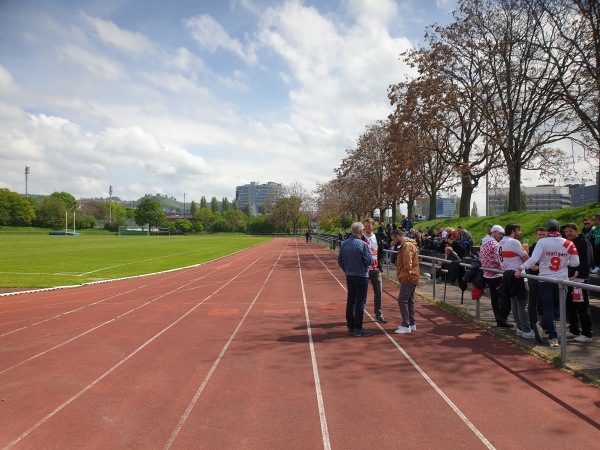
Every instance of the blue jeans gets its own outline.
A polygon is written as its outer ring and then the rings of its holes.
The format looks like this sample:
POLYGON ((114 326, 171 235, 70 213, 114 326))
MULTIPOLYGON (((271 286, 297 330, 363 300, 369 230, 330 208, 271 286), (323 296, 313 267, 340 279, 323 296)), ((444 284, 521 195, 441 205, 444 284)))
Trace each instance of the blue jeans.
POLYGON ((539 295, 538 299, 541 304, 543 312, 542 326, 549 334, 549 338, 553 339, 558 337, 556 326, 555 318, 559 316, 559 287, 557 284, 545 282, 539 282, 539 295))
POLYGON ((347 299, 346 314, 347 326, 357 330, 362 329, 364 309, 365 308, 369 282, 369 277, 354 276, 350 276, 346 276, 348 294, 347 299))

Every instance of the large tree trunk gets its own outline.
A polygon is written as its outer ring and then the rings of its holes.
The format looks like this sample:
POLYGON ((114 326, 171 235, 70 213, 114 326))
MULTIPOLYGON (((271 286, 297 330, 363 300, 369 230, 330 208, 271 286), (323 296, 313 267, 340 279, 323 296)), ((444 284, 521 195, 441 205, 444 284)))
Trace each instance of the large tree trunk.
POLYGON ((509 181, 508 208, 508 212, 519 211, 521 210, 521 172, 519 164, 508 165, 509 181))
POLYGON ((430 195, 429 208, 429 215, 428 220, 432 220, 437 218, 437 193, 431 196, 430 195))
POLYGON ((472 195, 474 190, 469 184, 467 187, 463 186, 462 188, 460 200, 459 217, 470 217, 470 207, 472 195))

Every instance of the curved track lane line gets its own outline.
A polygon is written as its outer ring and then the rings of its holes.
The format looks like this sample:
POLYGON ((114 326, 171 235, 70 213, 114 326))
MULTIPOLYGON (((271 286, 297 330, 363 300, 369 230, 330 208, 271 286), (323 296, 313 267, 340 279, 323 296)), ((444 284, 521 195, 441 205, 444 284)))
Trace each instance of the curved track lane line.
MULTIPOLYGON (((495 450, 495 447, 491 443, 453 402, 412 358, 392 337, 378 322, 374 321, 372 315, 368 312, 366 312, 367 315, 402 354, 429 384, 442 398, 465 424, 489 450, 495 450)), ((314 252, 311 248, 310 250, 315 257, 347 293, 347 289, 333 273, 314 252)))
MULTIPOLYGON (((116 364, 68 399, 45 416, 7 445, 4 449, 9 449, 18 444, 30 434, 67 406, 76 400, 142 350, 159 337, 177 324, 189 315, 201 305, 239 277, 262 258, 261 256, 239 273, 221 286, 203 300, 195 305, 182 315, 176 320, 156 334, 116 364)), ((171 294, 178 291, 184 287, 197 281, 194 279, 188 283, 160 296, 161 297, 171 294)), ((87 331, 86 334, 103 325, 99 326, 87 331)), ((104 323, 112 322, 117 319, 113 319, 104 323)), ((75 338, 65 342, 66 343, 75 339, 75 338)), ((27 360, 18 365, 23 364, 27 360)), ((6 372, 6 370, 0 373, 6 372)))

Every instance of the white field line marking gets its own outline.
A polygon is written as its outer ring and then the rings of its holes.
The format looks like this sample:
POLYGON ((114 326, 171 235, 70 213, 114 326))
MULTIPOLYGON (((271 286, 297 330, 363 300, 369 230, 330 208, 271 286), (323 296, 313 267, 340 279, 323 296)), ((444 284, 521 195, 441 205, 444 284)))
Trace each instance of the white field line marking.
POLYGON ((308 307, 303 279, 300 255, 298 251, 298 246, 296 245, 298 264, 304 307, 310 350, 317 400, 322 433, 323 446, 325 450, 330 450, 331 446, 323 398, 315 351, 310 322, 308 307))
MULTIPOLYGON (((250 247, 241 249, 235 252, 215 258, 211 260, 200 263, 178 268, 170 269, 158 272, 136 275, 125 277, 91 282, 74 285, 59 286, 48 288, 42 288, 25 291, 11 292, 0 294, 0 297, 21 295, 31 293, 81 287, 82 286, 100 284, 118 281, 127 280, 155 275, 181 271, 197 267, 211 263, 228 257, 251 249, 252 251, 241 256, 237 259, 227 263, 221 267, 225 267, 257 251, 256 247, 257 247, 264 243, 260 243, 250 247)), ((37 274, 35 273, 21 273, 27 275, 37 274)), ((46 273, 39 273, 42 275, 53 275, 46 273)), ((11 273, 9 272, 0 272, 0 274, 5 273, 11 273)))
POLYGON ((241 327, 258 299, 282 256, 285 248, 281 252, 263 283, 260 289, 247 309, 243 317, 242 317, 210 369, 200 386, 181 417, 176 427, 173 431, 169 439, 165 444, 164 449, 169 449, 177 438, 202 393, 229 347, 241 327))
MULTIPOLYGON (((413 366, 419 373, 443 399, 460 418, 473 432, 489 450, 495 450, 495 448, 489 441, 462 412, 452 401, 436 384, 427 374, 410 356, 392 337, 378 322, 374 322, 393 344, 413 366)), ((313 251, 313 254, 347 293, 347 289, 329 269, 313 251)), ((372 319, 373 319, 372 315, 367 312, 365 313, 372 319)))
MULTIPOLYGON (((56 408, 24 432, 18 437, 7 445, 4 449, 9 449, 17 444, 43 424, 71 403, 76 400, 89 390, 138 353, 163 334, 169 330, 189 315, 205 302, 236 279, 248 269, 262 258, 261 256, 249 265, 237 275, 225 283, 204 299, 191 308, 176 320, 152 337, 108 370, 56 408)), ((176 292, 182 288, 197 281, 193 280, 172 291, 163 295, 168 295, 176 292)), ((111 322, 117 319, 113 319, 105 323, 111 322)))

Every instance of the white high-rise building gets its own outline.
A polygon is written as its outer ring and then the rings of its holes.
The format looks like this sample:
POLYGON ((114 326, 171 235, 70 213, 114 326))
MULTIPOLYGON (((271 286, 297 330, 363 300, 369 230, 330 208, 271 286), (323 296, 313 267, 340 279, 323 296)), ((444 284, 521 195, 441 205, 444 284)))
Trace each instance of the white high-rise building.
POLYGON ((260 184, 257 182, 250 182, 252 183, 236 187, 236 200, 240 210, 245 211, 247 206, 250 205, 251 214, 255 215, 262 214, 264 211, 265 204, 270 203, 274 205, 277 200, 281 197, 283 188, 282 184, 273 182, 269 182, 265 184, 260 184))

